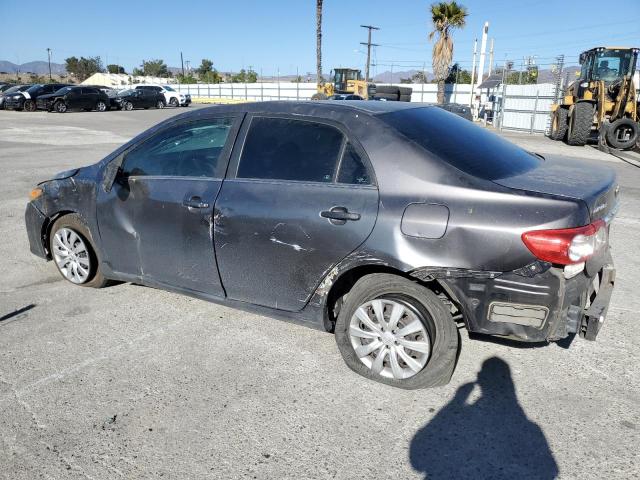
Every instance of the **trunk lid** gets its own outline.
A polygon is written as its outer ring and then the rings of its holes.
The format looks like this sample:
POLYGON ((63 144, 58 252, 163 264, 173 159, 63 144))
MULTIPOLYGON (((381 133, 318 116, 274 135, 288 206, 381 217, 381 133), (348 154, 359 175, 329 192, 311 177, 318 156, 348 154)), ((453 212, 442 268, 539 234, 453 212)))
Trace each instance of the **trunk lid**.
POLYGON ((592 221, 602 218, 610 219, 617 209, 619 188, 615 172, 610 168, 597 163, 584 160, 578 160, 565 157, 547 156, 538 167, 518 175, 492 180, 496 183, 508 188, 582 201, 587 205, 592 221))

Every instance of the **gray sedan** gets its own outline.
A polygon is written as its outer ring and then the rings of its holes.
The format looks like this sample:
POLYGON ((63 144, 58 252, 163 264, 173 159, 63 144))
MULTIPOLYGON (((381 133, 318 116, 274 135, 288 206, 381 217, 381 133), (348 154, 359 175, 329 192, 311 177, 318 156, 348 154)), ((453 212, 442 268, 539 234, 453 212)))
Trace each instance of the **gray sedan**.
POLYGON ((333 333, 346 364, 360 375, 404 389, 447 384, 454 370, 459 346, 459 326, 476 333, 533 342, 555 341, 577 334, 593 341, 604 321, 615 276, 609 248, 609 227, 618 205, 616 177, 607 167, 540 156, 526 151, 445 110, 413 103, 352 101, 346 102, 271 102, 211 107, 176 116, 146 131, 94 165, 65 172, 35 187, 25 214, 31 252, 54 263, 63 277, 78 286, 103 287, 114 281, 127 281, 175 291, 266 315, 297 321, 333 333))

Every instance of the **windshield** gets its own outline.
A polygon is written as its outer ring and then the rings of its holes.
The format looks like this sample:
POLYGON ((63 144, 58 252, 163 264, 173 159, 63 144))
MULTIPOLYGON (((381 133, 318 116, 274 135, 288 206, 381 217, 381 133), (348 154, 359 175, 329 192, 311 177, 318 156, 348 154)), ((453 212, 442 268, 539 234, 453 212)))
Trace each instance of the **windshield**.
POLYGON ((175 92, 175 91, 172 87, 168 86, 163 86, 164 89, 171 92, 175 92))
POLYGON ((63 87, 55 92, 54 94, 57 95, 63 95, 67 93, 73 89, 75 87, 63 87))
POLYGON ((408 138, 443 161, 466 173, 482 179, 493 180, 517 175, 536 168, 542 160, 512 143, 486 130, 459 116, 436 107, 424 107, 422 108, 410 108, 379 115, 380 118, 408 138))
POLYGON ((128 90, 125 90, 118 92, 118 96, 126 96, 131 94, 135 91, 131 89, 126 89, 128 90))
POLYGON ((39 84, 35 84, 31 86, 26 90, 26 91, 30 93, 33 93, 40 89, 43 85, 39 84))
POLYGON ((23 88, 19 86, 14 86, 9 88, 2 93, 6 94, 11 93, 18 91, 23 91, 19 89, 23 88))
POLYGON ((631 71, 632 67, 633 52, 629 50, 605 50, 596 53, 593 68, 593 79, 608 82, 614 81, 619 79, 626 75, 630 75, 634 72, 631 71))

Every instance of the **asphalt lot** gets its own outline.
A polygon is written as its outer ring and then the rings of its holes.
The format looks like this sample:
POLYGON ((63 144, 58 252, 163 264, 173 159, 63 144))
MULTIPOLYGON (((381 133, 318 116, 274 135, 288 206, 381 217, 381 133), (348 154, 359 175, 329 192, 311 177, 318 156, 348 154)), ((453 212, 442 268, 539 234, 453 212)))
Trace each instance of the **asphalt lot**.
POLYGON ((124 112, 51 114, 0 111, 0 259, 0 477, 14 480, 41 478, 222 478, 294 479, 319 478, 359 479, 380 478, 539 478, 622 479, 637 477, 640 470, 640 357, 638 241, 640 232, 640 169, 590 148, 570 147, 536 136, 505 134, 509 139, 544 154, 557 153, 605 162, 617 170, 622 187, 622 207, 611 232, 618 277, 609 315, 597 341, 524 348, 472 339, 462 330, 462 352, 450 385, 433 390, 401 391, 363 379, 346 368, 331 335, 167 292, 128 284, 97 290, 75 287, 62 280, 53 265, 30 255, 22 216, 29 191, 38 182, 59 171, 96 162, 120 144, 155 123, 184 109, 124 112))

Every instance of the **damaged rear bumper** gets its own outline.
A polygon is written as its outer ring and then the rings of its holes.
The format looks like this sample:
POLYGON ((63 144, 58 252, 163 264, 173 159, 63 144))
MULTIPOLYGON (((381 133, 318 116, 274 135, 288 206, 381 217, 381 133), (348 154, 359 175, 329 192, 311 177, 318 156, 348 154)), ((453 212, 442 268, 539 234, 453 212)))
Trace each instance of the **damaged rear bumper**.
POLYGON ((37 256, 45 259, 49 259, 48 253, 45 249, 45 243, 43 237, 44 228, 47 217, 41 212, 37 208, 32 202, 27 204, 25 215, 25 223, 31 252, 37 256))
MULTIPOLYGON (((435 277, 452 295, 461 309, 468 330, 475 333, 501 336, 528 342, 556 341, 576 333, 588 340, 594 340, 605 320, 615 280, 615 269, 609 252, 575 276, 567 280, 563 270, 546 264, 536 263, 532 271, 500 272, 470 272, 466 274, 459 271, 435 277)), ((419 269, 411 273, 421 279, 421 273, 419 269)))

